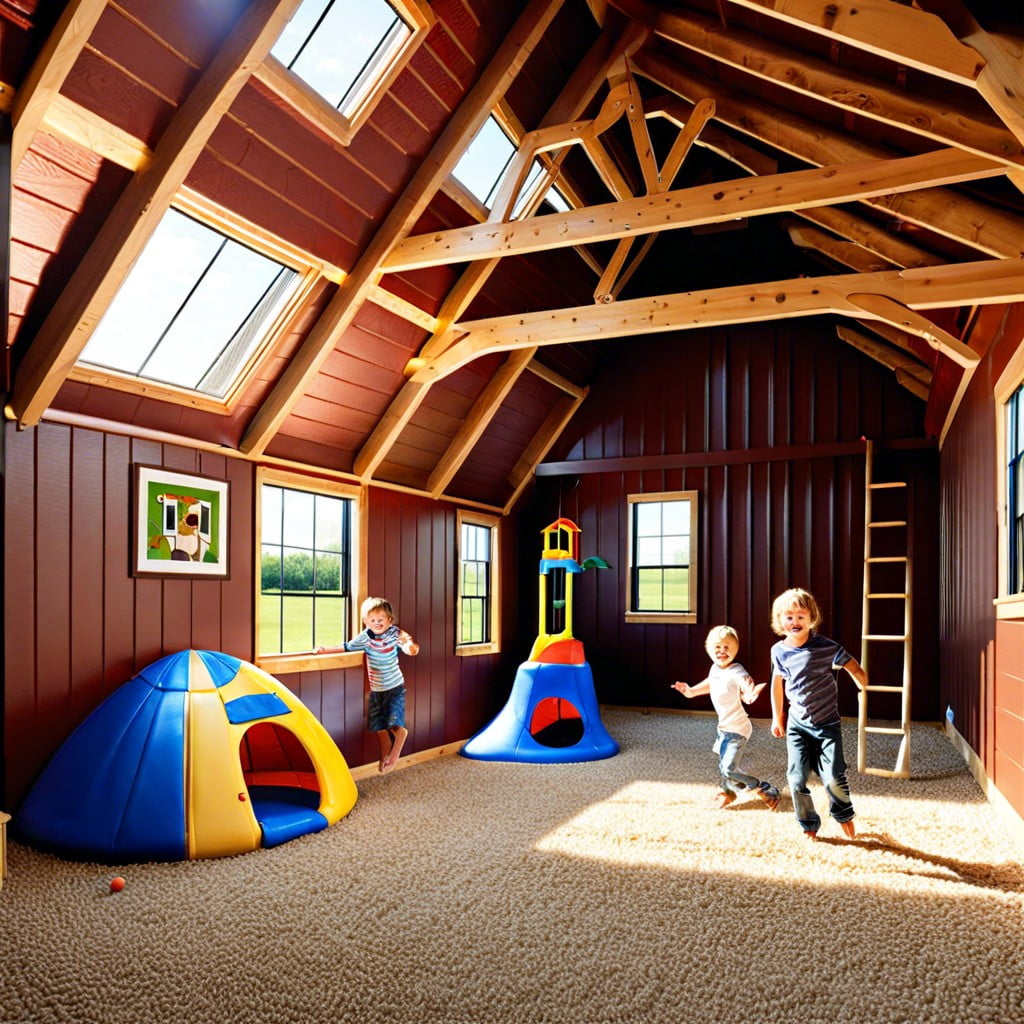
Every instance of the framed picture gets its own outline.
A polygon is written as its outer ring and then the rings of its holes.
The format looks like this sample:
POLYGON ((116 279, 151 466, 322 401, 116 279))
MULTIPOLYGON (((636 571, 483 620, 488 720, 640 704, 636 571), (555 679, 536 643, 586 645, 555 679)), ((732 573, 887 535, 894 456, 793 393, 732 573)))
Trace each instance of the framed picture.
POLYGON ((226 579, 228 575, 228 482, 146 465, 135 464, 134 489, 132 573, 137 576, 200 578, 208 577, 226 579))

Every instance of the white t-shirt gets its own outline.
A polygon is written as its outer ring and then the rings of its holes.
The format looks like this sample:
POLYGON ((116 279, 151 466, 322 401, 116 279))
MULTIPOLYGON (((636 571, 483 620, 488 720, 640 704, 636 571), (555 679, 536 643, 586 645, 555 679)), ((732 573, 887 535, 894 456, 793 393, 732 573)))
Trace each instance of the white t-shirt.
POLYGON ((752 732, 752 726, 741 699, 742 688, 745 681, 751 677, 742 665, 734 662, 724 668, 716 664, 712 666, 707 677, 710 685, 709 696, 718 715, 718 731, 735 733, 749 738, 752 732))

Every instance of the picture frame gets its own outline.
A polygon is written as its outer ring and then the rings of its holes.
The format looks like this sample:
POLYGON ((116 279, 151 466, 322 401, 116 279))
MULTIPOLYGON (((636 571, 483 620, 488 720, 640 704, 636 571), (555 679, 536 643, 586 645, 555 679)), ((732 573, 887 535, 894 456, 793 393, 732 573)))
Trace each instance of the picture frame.
POLYGON ((229 485, 227 481, 167 469, 154 465, 134 464, 132 521, 133 525, 131 574, 138 577, 229 579, 229 485))

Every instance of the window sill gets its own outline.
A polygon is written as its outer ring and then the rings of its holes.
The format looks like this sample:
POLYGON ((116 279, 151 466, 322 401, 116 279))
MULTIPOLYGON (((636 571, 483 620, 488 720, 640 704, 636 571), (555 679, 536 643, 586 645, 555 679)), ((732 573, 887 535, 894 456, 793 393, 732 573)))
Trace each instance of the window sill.
POLYGON ((361 665, 364 656, 359 652, 341 652, 326 654, 308 653, 266 656, 257 658, 256 663, 258 667, 273 675, 295 673, 305 671, 317 671, 353 668, 361 665))
POLYGON ((636 613, 626 612, 625 619, 626 624, 694 624, 697 620, 696 613, 636 613))
POLYGON ((1000 598, 995 599, 993 603, 995 607, 997 620, 1008 619, 1024 619, 1024 595, 1016 594, 1000 598))
POLYGON ((500 648, 498 644, 494 643, 487 643, 483 644, 471 644, 456 646, 454 653, 456 656, 467 657, 482 655, 490 655, 500 653, 500 648))

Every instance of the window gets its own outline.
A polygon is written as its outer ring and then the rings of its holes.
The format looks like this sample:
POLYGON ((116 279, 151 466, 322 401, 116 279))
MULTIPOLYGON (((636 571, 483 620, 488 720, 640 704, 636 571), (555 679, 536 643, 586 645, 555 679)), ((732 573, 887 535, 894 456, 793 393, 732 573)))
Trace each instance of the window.
MULTIPOLYGON (((518 148, 493 114, 486 121, 465 151, 452 171, 452 175, 487 208, 491 207, 503 178, 518 148)), ((544 171, 540 160, 534 160, 531 169, 515 203, 512 216, 518 216, 529 201, 544 171)), ((571 207, 556 187, 551 186, 544 198, 555 210, 564 212, 571 207)))
POLYGON ((354 569, 357 512, 361 496, 358 488, 312 480, 262 467, 259 473, 259 570, 257 582, 257 654, 260 659, 282 655, 310 656, 319 647, 339 647, 356 632, 354 589, 360 586, 354 569))
POLYGON ((1006 594, 1024 594, 1024 384, 1013 392, 1006 404, 1005 445, 1006 469, 1007 543, 1008 549, 1006 594))
POLYGON ((671 622, 696 622, 697 569, 694 559, 697 523, 697 491, 682 491, 669 493, 628 495, 629 513, 627 595, 627 621, 671 622))
POLYGON ((998 595, 995 602, 997 618, 1024 618, 1024 382, 1024 345, 1021 345, 1010 359, 994 387, 995 426, 997 475, 996 490, 998 533, 998 595))
POLYGON ((423 0, 304 0, 271 50, 271 57, 300 80, 340 115, 347 141, 365 119, 424 37, 435 17, 423 0))
POLYGON ((236 389, 316 277, 314 270, 285 262, 240 241, 175 208, 168 209, 91 336, 80 357, 75 376, 106 385, 138 390, 142 380, 166 387, 168 394, 159 397, 179 397, 182 389, 211 400, 205 407, 225 412, 236 389))
POLYGON ((498 641, 497 574, 498 554, 497 550, 498 520, 493 517, 463 512, 458 514, 458 581, 456 634, 456 653, 463 654, 495 653, 501 648, 498 641))

